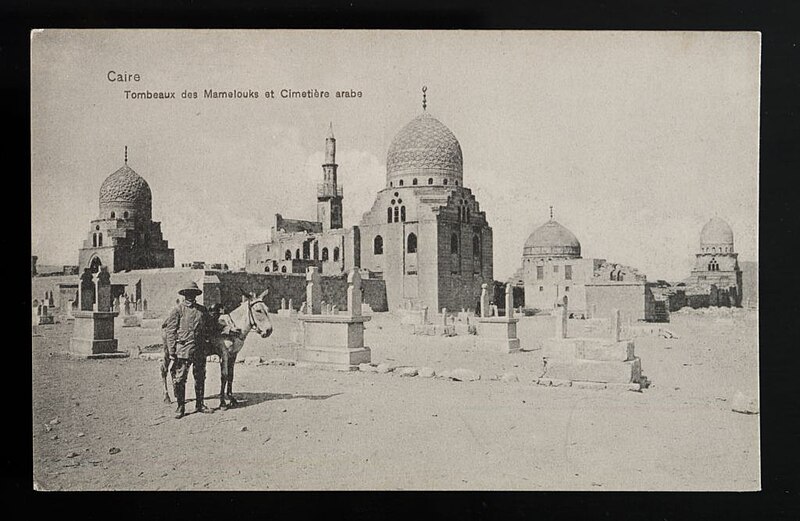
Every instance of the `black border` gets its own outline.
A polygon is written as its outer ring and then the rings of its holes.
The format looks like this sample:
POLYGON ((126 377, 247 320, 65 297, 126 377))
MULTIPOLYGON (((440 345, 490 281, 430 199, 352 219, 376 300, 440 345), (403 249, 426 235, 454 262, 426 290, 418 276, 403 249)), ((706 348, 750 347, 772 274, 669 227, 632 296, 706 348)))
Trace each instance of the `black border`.
MULTIPOLYGON (((33 28, 268 28, 507 29, 656 30, 762 31, 762 78, 760 176, 760 319, 762 493, 448 493, 228 493, 152 494, 35 493, 31 490, 32 438, 14 420, 29 417, 31 409, 18 401, 19 389, 25 390, 29 367, 4 371, 21 380, 6 403, 23 410, 6 414, 6 432, 21 438, 4 443, 2 483, 7 496, 24 508, 18 515, 65 515, 83 518, 118 516, 165 518, 169 516, 299 518, 311 513, 329 518, 373 519, 394 513, 404 517, 437 517, 447 519, 548 519, 578 517, 594 519, 800 519, 798 488, 798 439, 797 335, 791 328, 800 311, 794 291, 800 278, 792 255, 797 234, 797 185, 792 181, 799 172, 797 121, 800 92, 800 18, 794 1, 562 1, 557 3, 504 5, 498 1, 482 4, 465 1, 348 2, 299 1, 268 4, 262 1, 108 1, 103 3, 50 1, 12 2, 0 4, 0 98, 9 109, 5 111, 10 147, 20 164, 5 173, 6 182, 21 178, 15 172, 27 172, 30 182, 29 31, 33 28)), ((12 303, 26 310, 28 303, 24 286, 12 303)))

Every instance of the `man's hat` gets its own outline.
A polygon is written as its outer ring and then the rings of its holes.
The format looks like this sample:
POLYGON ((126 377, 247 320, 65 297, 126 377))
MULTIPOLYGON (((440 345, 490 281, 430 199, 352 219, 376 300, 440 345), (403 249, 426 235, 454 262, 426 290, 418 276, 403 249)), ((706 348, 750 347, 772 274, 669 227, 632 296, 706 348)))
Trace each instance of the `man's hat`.
POLYGON ((196 295, 202 294, 202 291, 194 281, 187 284, 182 288, 177 293, 185 296, 188 292, 196 295))

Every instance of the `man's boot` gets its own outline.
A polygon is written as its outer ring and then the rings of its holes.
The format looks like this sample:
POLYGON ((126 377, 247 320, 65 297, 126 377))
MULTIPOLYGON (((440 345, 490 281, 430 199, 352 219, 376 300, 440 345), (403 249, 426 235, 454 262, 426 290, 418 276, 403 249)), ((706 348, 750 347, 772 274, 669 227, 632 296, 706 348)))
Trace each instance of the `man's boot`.
POLYGON ((209 408, 204 405, 204 383, 195 383, 195 387, 196 405, 195 412, 204 413, 213 413, 213 410, 209 408))
POLYGON ((185 385, 181 385, 175 384, 175 395, 177 403, 177 407, 175 417, 177 419, 181 419, 185 414, 185 385))

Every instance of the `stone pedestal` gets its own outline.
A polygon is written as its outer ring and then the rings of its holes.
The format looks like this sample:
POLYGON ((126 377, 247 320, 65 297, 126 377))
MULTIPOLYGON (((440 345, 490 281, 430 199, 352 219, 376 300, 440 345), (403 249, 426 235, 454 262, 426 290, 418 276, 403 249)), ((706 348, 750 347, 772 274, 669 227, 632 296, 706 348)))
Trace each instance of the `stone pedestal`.
POLYGON ((547 360, 545 374, 546 378, 556 380, 566 380, 574 382, 594 382, 610 384, 623 384, 639 383, 641 379, 641 364, 640 359, 635 357, 632 361, 605 361, 574 359, 570 360, 561 359, 547 360))
POLYGON ((107 311, 79 311, 74 312, 75 319, 72 339, 70 341, 70 354, 84 358, 116 358, 127 357, 129 353, 117 351, 118 342, 114 337, 114 319, 118 313, 107 311))
POLYGON ((545 361, 545 370, 544 377, 548 379, 576 382, 594 382, 610 384, 633 384, 641 382, 641 360, 634 355, 634 342, 630 340, 620 340, 601 338, 569 338, 565 339, 546 339, 542 350, 545 361))
POLYGON ((364 322, 371 320, 372 317, 339 315, 301 315, 297 317, 303 325, 303 346, 296 349, 297 367, 312 367, 346 371, 357 370, 360 363, 371 363, 371 352, 369 348, 364 346, 364 322))
POLYGON ((450 325, 436 324, 413 324, 412 335, 435 336, 446 336, 448 337, 457 335, 455 325, 451 324, 450 325))
POLYGON ((510 353, 518 352, 520 349, 520 342, 517 336, 517 325, 519 319, 503 316, 499 317, 481 317, 476 319, 477 327, 477 335, 475 339, 476 348, 490 350, 495 352, 510 353))

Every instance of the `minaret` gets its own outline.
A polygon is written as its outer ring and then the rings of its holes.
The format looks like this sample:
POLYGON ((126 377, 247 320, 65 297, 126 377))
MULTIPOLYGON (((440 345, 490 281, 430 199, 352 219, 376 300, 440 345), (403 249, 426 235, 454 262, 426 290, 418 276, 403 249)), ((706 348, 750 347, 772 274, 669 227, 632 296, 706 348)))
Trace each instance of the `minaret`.
POLYGON ((342 190, 337 183, 337 165, 335 161, 336 145, 336 141, 334 137, 331 123, 328 137, 326 138, 325 161, 323 165, 323 183, 318 185, 317 221, 322 223, 323 231, 327 231, 331 229, 341 229, 343 225, 342 220, 342 207, 343 195, 342 190))

